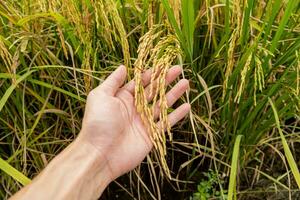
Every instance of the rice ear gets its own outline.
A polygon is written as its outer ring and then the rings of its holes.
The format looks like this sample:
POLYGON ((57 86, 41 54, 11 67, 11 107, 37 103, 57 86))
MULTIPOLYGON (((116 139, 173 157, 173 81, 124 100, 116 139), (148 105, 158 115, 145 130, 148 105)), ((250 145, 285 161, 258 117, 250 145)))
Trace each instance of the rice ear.
POLYGON ((153 26, 140 40, 140 44, 138 50, 138 57, 134 64, 134 78, 136 83, 135 90, 136 103, 137 110, 141 115, 144 123, 148 130, 152 142, 154 146, 155 154, 154 158, 158 161, 163 172, 168 178, 171 178, 170 172, 166 160, 167 151, 166 144, 166 140, 165 130, 170 141, 172 141, 172 137, 170 125, 168 121, 168 107, 166 97, 166 84, 165 80, 167 72, 172 64, 182 53, 180 49, 179 41, 177 40, 176 36, 162 32, 161 30, 161 26, 153 26), (150 84, 150 95, 154 99, 149 103, 146 97, 145 90, 142 84, 142 74, 147 68, 151 68, 152 72, 150 84), (159 123, 158 125, 154 118, 154 109, 157 104, 160 108, 159 117, 159 123), (156 82, 156 87, 153 86, 156 82))

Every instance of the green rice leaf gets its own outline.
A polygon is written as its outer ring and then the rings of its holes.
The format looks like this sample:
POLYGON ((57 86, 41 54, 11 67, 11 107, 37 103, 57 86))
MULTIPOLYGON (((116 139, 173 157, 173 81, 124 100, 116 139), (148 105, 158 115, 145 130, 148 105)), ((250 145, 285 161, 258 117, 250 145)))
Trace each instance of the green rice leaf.
POLYGON ((190 52, 185 44, 186 43, 186 39, 183 34, 176 20, 173 12, 169 4, 168 0, 162 0, 162 4, 167 13, 168 18, 171 24, 174 29, 176 34, 180 41, 181 45, 182 49, 183 48, 186 55, 190 60, 191 61, 192 59, 192 55, 191 57, 190 52))
POLYGON ((246 1, 246 6, 244 14, 243 22, 242 27, 242 32, 240 40, 241 40, 241 44, 244 45, 246 40, 248 40, 249 34, 249 22, 253 6, 254 2, 254 0, 248 0, 250 1, 246 1))
POLYGON ((280 22, 278 29, 274 37, 274 38, 271 43, 270 52, 273 54, 278 44, 279 40, 280 39, 286 25, 293 11, 296 7, 297 3, 298 0, 289 0, 288 3, 282 19, 280 22))
POLYGON ((274 115, 277 128, 279 132, 283 147, 286 158, 288 162, 288 163, 299 189, 300 189, 300 175, 299 170, 297 166, 296 161, 295 161, 291 151, 287 142, 280 126, 279 118, 278 115, 277 110, 275 106, 270 98, 268 98, 270 104, 273 110, 274 115))
POLYGON ((4 160, 1 157, 0 160, 0 169, 4 171, 7 174, 23 185, 25 186, 26 185, 30 183, 31 181, 30 179, 16 169, 4 160))
POLYGON ((31 70, 33 71, 29 71, 18 78, 15 83, 10 86, 6 91, 3 96, 0 100, 0 111, 1 111, 9 97, 17 86, 18 84, 24 80, 34 72, 36 70, 31 70))
POLYGON ((195 30, 194 23, 194 1, 192 0, 183 0, 182 3, 182 10, 183 28, 183 32, 185 37, 187 41, 189 53, 191 57, 193 56, 193 52, 194 34, 194 28, 195 30))
MULTIPOLYGON (((241 141, 242 135, 238 135, 236 138, 233 151, 232 159, 231 164, 230 177, 229 181, 228 196, 228 200, 232 200, 234 195, 236 192, 236 181, 238 168, 239 154, 240 143, 241 141)), ((236 198, 237 197, 233 198, 236 199, 236 198)))

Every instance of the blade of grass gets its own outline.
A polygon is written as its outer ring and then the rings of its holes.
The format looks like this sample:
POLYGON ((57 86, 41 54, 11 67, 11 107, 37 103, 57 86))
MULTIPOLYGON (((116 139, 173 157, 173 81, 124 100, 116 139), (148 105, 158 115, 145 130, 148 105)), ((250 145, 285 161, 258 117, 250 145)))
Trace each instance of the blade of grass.
MULTIPOLYGON (((243 135, 238 135, 236 138, 233 151, 231 164, 230 177, 229 181, 228 196, 228 200, 232 200, 233 198, 233 195, 236 194, 236 181, 237 177, 238 165, 239 159, 238 161, 239 156, 239 152, 240 144, 242 136, 243 135)), ((235 200, 236 198, 236 197, 234 198, 235 200)))
POLYGON ((192 59, 193 55, 193 51, 194 35, 194 31, 195 27, 194 22, 194 1, 192 0, 183 0, 182 3, 182 10, 183 28, 183 33, 187 41, 188 48, 189 54, 191 57, 192 59))
POLYGON ((264 172, 252 167, 246 167, 253 170, 264 176, 268 179, 284 188, 284 189, 289 190, 289 188, 278 180, 276 179, 264 172))
MULTIPOLYGON (((34 79, 28 79, 27 81, 31 82, 31 83, 39 85, 50 89, 52 88, 57 91, 67 95, 82 102, 86 102, 86 100, 84 98, 80 97, 77 95, 71 92, 67 91, 63 89, 48 83, 34 79)), ((0 112, 2 108, 7 100, 6 98, 8 98, 9 96, 6 97, 7 94, 5 93, 1 100, 0 101, 0 112), (4 104, 2 106, 2 100, 4 104)), ((0 73, 0 78, 11 78, 14 77, 10 74, 4 73, 0 73)), ((21 80, 20 82, 23 80, 33 72, 36 70, 32 70, 31 73, 21 80)), ((17 80, 17 83, 19 83, 18 80, 21 79, 22 77, 21 77, 17 80)), ((15 87, 10 91, 10 95, 13 90, 15 87)), ((24 77, 27 73, 23 75, 24 77)), ((10 86, 13 87, 14 85, 10 86)), ((17 75, 16 75, 17 77, 19 76, 17 75)), ((7 92, 8 93, 8 90, 7 92)))
MULTIPOLYGON (((271 40, 270 52, 272 54, 274 53, 278 45, 280 39, 284 31, 284 29, 289 19, 293 12, 293 10, 298 6, 294 6, 297 5, 297 0, 290 0, 287 5, 283 16, 280 22, 279 26, 275 35, 272 41, 271 40)), ((269 60, 271 57, 270 53, 266 58, 265 57, 264 66, 267 66, 267 64, 269 60)))
MULTIPOLYGON (((27 147, 28 148, 35 144, 35 143, 50 131, 55 125, 54 123, 52 126, 51 126, 47 129, 38 135, 34 137, 31 141, 28 142, 27 147)), ((21 152, 22 154, 23 149, 19 149, 15 151, 7 160, 8 163, 12 162, 12 160, 16 158, 21 152)))
POLYGON ((31 181, 30 179, 13 167, 11 165, 1 158, 0 159, 0 169, 4 171, 7 174, 13 178, 24 186, 30 183, 31 181))
POLYGON ((174 29, 176 34, 180 41, 181 45, 181 46, 184 50, 184 51, 190 62, 192 61, 192 57, 188 49, 185 44, 186 44, 186 39, 183 34, 176 20, 173 12, 169 4, 168 0, 163 0, 161 1, 164 8, 166 10, 169 21, 174 29))
POLYGON ((0 111, 1 111, 9 97, 17 86, 18 84, 24 80, 34 72, 34 70, 31 70, 24 74, 16 80, 16 82, 9 87, 4 94, 0 101, 0 111))
POLYGON ((294 5, 297 5, 297 0, 289 0, 285 11, 281 21, 280 22, 278 29, 273 39, 271 44, 270 51, 271 53, 275 53, 274 52, 278 44, 280 38, 284 30, 285 26, 287 23, 293 11, 297 6, 294 5))
POLYGON ((247 40, 248 40, 249 34, 249 21, 253 6, 254 6, 254 0, 248 0, 250 1, 246 1, 246 6, 244 14, 242 29, 242 32, 240 40, 241 41, 241 45, 244 45, 247 40))
POLYGON ((266 17, 265 21, 268 21, 267 25, 265 29, 264 40, 264 44, 266 44, 267 39, 269 35, 270 31, 276 16, 278 12, 281 7, 281 0, 276 0, 275 2, 269 1, 267 7, 266 13, 266 17))
POLYGON ((291 151, 287 142, 280 126, 279 118, 277 112, 277 110, 275 106, 270 98, 268 98, 270 104, 272 108, 274 115, 277 128, 279 132, 283 147, 286 158, 288 162, 289 166, 291 169, 292 173, 294 176, 294 177, 299 189, 300 189, 300 175, 299 170, 297 166, 296 161, 295 161, 291 151))
POLYGON ((76 99, 82 102, 86 102, 86 100, 73 93, 60 88, 56 86, 54 86, 51 84, 41 81, 34 79, 28 79, 29 82, 45 87, 51 89, 52 87, 54 91, 55 90, 62 93, 74 98, 75 99, 76 99))

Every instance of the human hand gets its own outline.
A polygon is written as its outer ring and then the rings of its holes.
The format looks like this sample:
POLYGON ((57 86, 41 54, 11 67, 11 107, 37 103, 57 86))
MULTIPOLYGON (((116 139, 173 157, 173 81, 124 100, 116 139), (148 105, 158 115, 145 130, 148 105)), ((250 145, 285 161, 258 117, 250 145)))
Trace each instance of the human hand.
MULTIPOLYGON (((79 135, 78 140, 86 143, 92 146, 99 154, 99 158, 102 163, 105 162, 106 170, 111 181, 136 167, 146 156, 152 148, 152 144, 146 127, 143 123, 140 116, 135 107, 134 91, 135 85, 133 80, 124 85, 127 75, 125 66, 120 66, 117 70, 112 73, 102 84, 90 92, 88 96, 81 133, 79 135)), ((182 78, 166 95, 168 106, 172 106, 184 93, 188 89, 189 85, 188 80, 182 78)), ((190 111, 190 105, 186 103, 180 106, 168 116, 171 127, 182 119, 190 111)), ((182 70, 180 66, 174 66, 168 72, 165 83, 170 84, 181 74, 182 70)), ((151 70, 147 70, 143 76, 143 83, 146 88, 146 95, 149 96, 150 88, 149 86, 151 75, 151 70)), ((148 101, 152 100, 150 96, 148 101)))
MULTIPOLYGON (((17 200, 30 199, 34 200, 37 199, 97 199, 111 181, 135 167, 142 161, 152 148, 152 144, 146 128, 141 119, 140 114, 136 111, 134 99, 134 91, 135 85, 133 81, 123 86, 126 76, 126 67, 120 66, 117 70, 112 73, 103 83, 91 92, 88 96, 82 129, 77 139, 73 142, 50 162, 44 170, 28 185, 21 190, 11 198, 17 200)), ((178 82, 166 95, 168 105, 172 106, 188 88, 188 81, 183 79, 178 82)), ((180 120, 190 111, 190 104, 184 104, 169 114, 170 126, 174 125, 180 120)), ((170 69, 166 78, 166 83, 168 84, 175 80, 182 71, 180 67, 176 66, 170 69)), ((145 91, 148 97, 150 90, 149 84, 151 77, 151 72, 149 69, 143 76, 144 87, 146 87, 145 91)), ((156 120, 159 112, 156 112, 156 120)))

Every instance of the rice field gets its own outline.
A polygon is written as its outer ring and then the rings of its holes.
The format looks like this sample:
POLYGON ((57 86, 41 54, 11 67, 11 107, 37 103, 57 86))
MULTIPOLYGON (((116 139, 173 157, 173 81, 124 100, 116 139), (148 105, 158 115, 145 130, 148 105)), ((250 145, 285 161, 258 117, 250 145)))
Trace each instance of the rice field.
POLYGON ((154 144, 153 152, 135 170, 117 179, 106 190, 100 199, 185 199, 190 200, 231 199, 300 199, 300 0, 294 0, 131 0, 6 0, 0 2, 0 199, 7 199, 29 182, 61 151, 76 137, 80 130, 87 94, 122 63, 128 68, 128 81, 134 79, 137 84, 135 89, 136 105, 143 118, 151 124, 151 138, 154 144), (171 129, 167 122, 167 114, 174 109, 167 106, 165 95, 169 88, 165 86, 166 71, 173 65, 180 65, 183 69, 182 76, 190 81, 190 89, 180 101, 190 103, 192 109, 188 117, 171 129), (141 82, 141 74, 149 68, 153 69, 151 81, 158 83, 153 92, 154 100, 148 104, 141 82), (160 106, 160 117, 166 133, 162 134, 152 121, 153 107, 158 102, 160 106))

